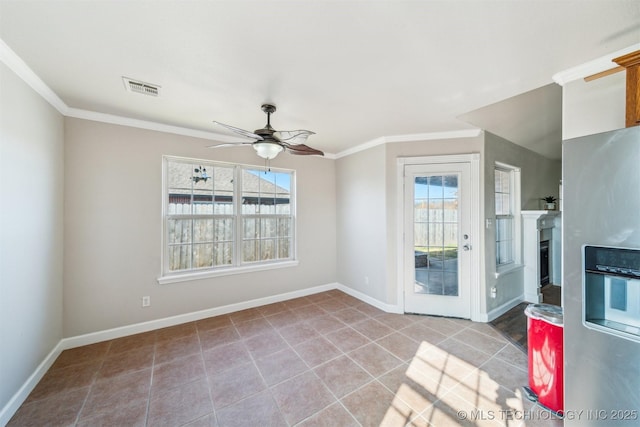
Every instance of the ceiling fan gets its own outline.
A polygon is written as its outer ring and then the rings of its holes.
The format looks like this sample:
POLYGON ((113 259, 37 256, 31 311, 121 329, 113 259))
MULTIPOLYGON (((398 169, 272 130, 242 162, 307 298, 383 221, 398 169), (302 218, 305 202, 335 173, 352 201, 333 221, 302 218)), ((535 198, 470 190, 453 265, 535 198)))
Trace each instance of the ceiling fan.
POLYGON ((267 123, 263 128, 255 130, 253 133, 245 130, 215 121, 213 123, 223 127, 237 134, 250 139, 255 139, 251 142, 224 143, 208 147, 213 148, 244 145, 252 145, 258 155, 266 160, 271 160, 284 150, 297 155, 325 155, 322 151, 315 149, 304 144, 309 136, 315 133, 309 130, 277 131, 270 124, 270 115, 276 111, 276 105, 266 103, 261 106, 262 111, 267 114, 267 123))

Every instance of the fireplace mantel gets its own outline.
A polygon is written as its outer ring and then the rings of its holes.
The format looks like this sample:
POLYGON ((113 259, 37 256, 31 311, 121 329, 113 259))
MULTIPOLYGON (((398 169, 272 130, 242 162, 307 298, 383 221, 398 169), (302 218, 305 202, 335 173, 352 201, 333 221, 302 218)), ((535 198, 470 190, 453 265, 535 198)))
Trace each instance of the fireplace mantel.
POLYGON ((540 240, 549 240, 550 282, 559 285, 561 274, 560 266, 561 252, 561 212, 544 210, 521 210, 522 220, 523 262, 524 266, 524 298, 526 302, 538 303, 542 302, 542 295, 540 289, 540 240))

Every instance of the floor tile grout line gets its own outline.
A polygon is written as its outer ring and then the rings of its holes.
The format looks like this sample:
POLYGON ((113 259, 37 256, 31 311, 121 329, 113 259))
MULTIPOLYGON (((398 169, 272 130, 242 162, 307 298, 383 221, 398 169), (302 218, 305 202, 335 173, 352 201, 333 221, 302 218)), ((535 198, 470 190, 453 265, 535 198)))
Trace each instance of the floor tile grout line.
POLYGON ((479 325, 485 325, 489 327, 499 335, 501 336, 498 338, 494 335, 492 335, 488 333, 486 333, 481 330, 479 330, 479 326, 477 327, 470 326, 469 329, 491 338, 495 340, 506 341, 504 342, 509 342, 509 341, 502 333, 498 331, 492 326, 490 322, 486 323, 482 323, 479 325))
POLYGON ((100 365, 97 369, 89 386, 89 389, 82 404, 77 413, 75 421, 73 425, 77 425, 81 420, 81 415, 84 408, 86 404, 90 397, 95 385, 98 380, 98 376, 100 371, 104 365, 104 363, 108 355, 113 342, 113 340, 109 340, 109 343, 105 352, 104 358, 102 358, 100 365))
MULTIPOLYGON (((463 381, 471 376, 475 373, 480 372, 484 372, 481 368, 487 363, 495 357, 504 347, 494 353, 491 357, 484 362, 480 364, 473 364, 474 368, 473 370, 459 380, 454 387, 449 388, 443 395, 443 396, 434 402, 431 406, 434 406, 438 401, 442 401, 445 397, 451 394, 456 396, 469 404, 474 408, 480 410, 478 403, 471 402, 466 398, 458 393, 456 390, 456 388, 463 384, 463 381)), ((499 387, 502 388, 511 393, 513 392, 501 384, 496 381, 499 387)), ((423 414, 430 408, 424 408, 426 409, 419 414, 424 418, 423 414)))
MULTIPOLYGON (((336 403, 342 406, 349 415, 359 424, 357 420, 353 414, 347 409, 341 401, 322 379, 318 376, 314 370, 321 366, 331 362, 342 356, 344 352, 328 339, 326 338, 326 334, 323 334, 316 330, 319 334, 321 338, 322 337, 332 344, 342 354, 336 357, 326 361, 314 367, 309 366, 309 365, 289 342, 281 335, 279 329, 277 332, 285 342, 291 349, 305 364, 310 372, 318 379, 329 392, 332 396, 334 400, 326 406, 311 414, 307 417, 295 424, 295 425, 299 424, 321 412, 336 403)), ((317 307, 328 313, 331 317, 336 318, 332 314, 323 309, 322 307, 317 307)), ((307 372, 300 373, 298 376, 302 375, 307 372)), ((346 323, 341 322, 347 327, 346 323)), ((284 382, 289 380, 282 381, 280 384, 284 382)), ((338 329, 344 329, 343 327, 338 329)), ((307 340, 303 342, 310 341, 307 340)), ((314 305, 318 305, 314 303, 314 305)), ((298 344, 302 344, 302 342, 298 344)))
POLYGON ((439 343, 443 343, 446 341, 450 340, 454 340, 468 347, 470 347, 478 351, 483 354, 488 356, 491 357, 496 353, 502 350, 509 345, 506 343, 498 350, 494 353, 490 353, 479 348, 475 346, 469 344, 455 337, 455 335, 450 337, 449 337, 445 340, 444 340, 439 343))
MULTIPOLYGON (((319 334, 321 338, 323 338, 332 344, 340 353, 339 355, 324 362, 312 368, 309 364, 286 339, 280 332, 279 328, 277 328, 276 332, 287 345, 303 362, 306 366, 307 370, 291 377, 271 386, 267 386, 271 389, 285 382, 303 375, 309 372, 313 374, 322 384, 329 392, 334 399, 331 403, 315 412, 311 414, 307 417, 295 424, 301 424, 303 421, 312 417, 334 404, 336 403, 340 404, 355 421, 360 424, 352 413, 345 407, 340 398, 337 397, 333 391, 327 385, 314 371, 317 368, 326 364, 343 356, 347 357, 355 363, 351 358, 339 348, 334 345, 331 341, 326 338, 326 334, 321 333, 316 330, 319 334)), ((299 344, 309 341, 312 339, 318 339, 316 338, 312 338, 299 344)), ((276 402, 276 404, 279 408, 282 414, 282 410, 276 402)), ((345 324, 345 328, 350 326, 345 324)), ((371 381, 367 382, 367 384, 374 380, 373 378, 371 381)), ((331 317, 335 317, 328 313, 331 317)), ((332 331, 327 333, 331 333, 336 331, 332 331)), ((344 328, 338 328, 343 330, 344 328)), ((253 360, 253 355, 251 355, 251 356, 253 360)), ((285 419, 285 422, 289 423, 285 419)), ((323 307, 318 307, 321 309, 323 307)), ((258 370, 262 376, 259 369, 258 370)), ((368 373, 365 369, 364 371, 368 373)), ((311 303, 315 305, 315 303, 311 303)), ((255 359, 254 362, 255 365, 255 359)))
POLYGON ((499 363, 508 365, 513 368, 528 374, 528 369, 524 369, 520 366, 518 366, 510 362, 505 359, 502 359, 496 355, 496 356, 490 358, 490 360, 494 360, 495 359, 499 363))
MULTIPOLYGON (((202 353, 202 348, 201 341, 196 322, 186 322, 180 325, 193 323, 194 325, 196 338, 198 342, 199 351, 192 354, 182 355, 168 360, 162 363, 157 363, 157 349, 158 341, 156 340, 154 344, 154 351, 151 368, 151 374, 149 391, 147 401, 147 410, 145 420, 145 425, 149 424, 149 420, 151 405, 154 396, 152 396, 155 376, 155 368, 166 364, 171 363, 197 355, 199 355, 204 369, 204 359, 202 353)), ((202 381, 203 378, 196 378, 178 385, 165 387, 157 393, 161 393, 164 391, 171 390, 189 385, 198 381, 202 381)), ((192 334, 188 334, 186 335, 179 335, 161 340, 162 343, 170 342, 187 337, 192 334)), ((211 394, 209 382, 205 370, 204 374, 204 379, 207 384, 207 389, 211 400, 211 394)), ((212 413, 215 417, 215 413, 212 401, 212 413)), ((194 421, 196 419, 187 421, 187 423, 194 421)))
MULTIPOLYGON (((455 393, 455 388, 463 383, 460 381, 453 387, 449 388, 445 388, 443 395, 439 397, 427 407, 419 413, 419 416, 423 418, 428 421, 428 419, 424 415, 428 410, 436 405, 440 401, 444 402, 443 399, 451 394, 456 396, 461 399, 473 406, 471 407, 477 408, 478 405, 469 401, 461 396, 457 393, 455 393)), ((472 375, 472 373, 479 370, 477 367, 473 371, 463 378, 464 379, 472 375)), ((445 401, 445 404, 449 405, 445 401)))
MULTIPOLYGON (((288 425, 289 423, 284 417, 282 413, 282 409, 275 400, 270 391, 278 385, 295 378, 305 374, 309 372, 316 376, 317 379, 322 382, 323 386, 335 397, 332 392, 317 375, 304 359, 300 355, 282 335, 279 330, 279 328, 273 327, 274 330, 283 341, 303 362, 307 368, 305 371, 270 386, 267 382, 257 364, 257 359, 255 355, 246 347, 245 341, 256 336, 261 335, 264 331, 250 337, 243 338, 239 333, 234 322, 233 325, 240 338, 239 340, 249 355, 250 358, 254 367, 257 371, 266 388, 255 393, 245 396, 241 399, 226 406, 230 406, 249 398, 250 398, 266 390, 270 392, 271 397, 275 402, 283 418, 288 425)), ((277 353, 284 350, 278 350, 270 354, 271 355, 277 353)), ((264 315, 262 316, 268 321, 264 315)), ((319 411, 316 411, 312 416, 319 411)), ((269 356, 269 355, 265 355, 265 357, 269 356)), ((215 411, 215 405, 214 407, 214 413, 215 411)), ((332 404, 336 402, 332 402, 332 404)), ((322 410, 326 408, 322 408, 322 410)))
POLYGON ((212 414, 218 426, 218 423, 217 412, 214 405, 211 387, 211 382, 209 381, 209 377, 206 368, 204 357, 204 350, 202 346, 202 343, 198 329, 196 323, 196 334, 198 338, 198 342, 200 350, 199 354, 201 360, 204 373, 204 377, 206 382, 208 394, 209 396, 209 401, 211 405, 212 410, 212 414))
MULTIPOLYGON (((316 375, 316 376, 325 386, 332 395, 334 397, 335 401, 334 401, 310 415, 294 424, 293 426, 297 426, 308 420, 328 408, 336 404, 340 405, 351 417, 358 425, 362 425, 357 419, 354 414, 352 414, 349 410, 344 404, 341 399, 336 396, 334 392, 325 385, 323 380, 316 375)), ((366 383, 369 384, 374 380, 372 380, 366 383)), ((344 397, 347 395, 343 396, 344 397)))
MULTIPOLYGON (((470 376, 474 372, 478 370, 478 368, 474 366, 475 369, 470 372, 465 376, 456 382, 455 386, 450 388, 443 385, 441 378, 437 382, 439 387, 443 387, 444 394, 440 397, 436 394, 433 395, 437 397, 437 399, 421 411, 415 413, 414 417, 409 419, 409 423, 419 418, 422 418, 430 424, 427 418, 423 417, 423 414, 437 403, 442 400, 442 398, 452 392, 454 388, 461 384, 464 379, 470 376)), ((375 379, 382 384, 389 391, 409 408, 412 409, 409 402, 405 401, 402 397, 397 395, 395 391, 391 390, 385 383, 380 380, 381 377, 388 374, 388 371, 375 379)), ((441 343, 453 338, 457 334, 468 328, 468 326, 450 336, 445 335, 445 339, 438 342, 441 343)), ((409 362, 405 362, 407 368, 411 366, 411 362, 421 354, 417 351, 409 362)), ((405 334, 401 334, 416 342, 418 342, 405 334)), ((424 327, 435 331, 435 329, 425 325, 424 327)), ((397 332, 401 333, 400 330, 396 329, 397 332)), ((406 327, 412 326, 410 325, 406 327)), ((407 328, 405 327, 401 329, 407 328)))
POLYGON ((151 399, 153 384, 154 375, 156 362, 156 355, 157 341, 155 341, 153 348, 154 348, 152 361, 151 368, 151 373, 149 381, 149 388, 147 398, 146 406, 145 421, 144 425, 147 426, 149 423, 151 404, 151 399))
MULTIPOLYGON (((78 424, 80 421, 80 416, 85 405, 88 399, 92 388, 93 382, 92 380, 92 385, 89 386, 89 389, 84 399, 83 400, 82 404, 78 410, 74 421, 72 425, 74 426, 78 424)), ((70 392, 68 389, 65 393, 65 394, 70 392)), ((95 377, 94 380, 95 382, 95 377)))
MULTIPOLYGON (((249 355, 254 367, 258 373, 265 387, 264 389, 250 395, 251 396, 246 396, 236 402, 235 402, 227 406, 234 405, 244 400, 252 397, 264 391, 268 391, 271 399, 273 400, 282 418, 289 427, 290 425, 288 421, 287 421, 282 412, 282 409, 274 397, 271 391, 271 388, 265 378, 257 363, 256 358, 249 350, 244 342, 241 343, 249 355)), ((278 351, 275 352, 270 354, 276 354, 278 351)), ((286 344, 286 340, 281 337, 285 342, 286 344)))
POLYGON ((480 368, 485 365, 489 362, 493 360, 497 361, 500 363, 505 363, 514 368, 524 372, 528 374, 528 370, 529 369, 525 370, 520 367, 513 364, 507 360, 499 358, 498 356, 500 352, 501 353, 506 347, 506 346, 495 352, 488 360, 481 364, 481 365, 477 367, 480 368))
MULTIPOLYGON (((264 391, 270 389, 256 362, 254 356, 246 345, 245 341, 261 334, 257 334, 250 337, 243 338, 239 332, 232 318, 231 320, 230 318, 232 326, 239 338, 239 339, 233 342, 239 342, 243 347, 249 356, 250 359, 253 366, 258 373, 265 387, 265 388, 261 390, 243 397, 235 402, 231 402, 218 410, 222 410, 238 403, 246 399, 248 399, 264 391)), ((209 391, 212 405, 217 422, 218 421, 217 416, 218 409, 214 403, 212 396, 211 383, 209 375, 206 370, 206 365, 205 368, 205 375, 207 378, 207 383, 209 387, 209 391)), ((228 371, 230 368, 219 372, 217 374, 228 371)), ((249 319, 244 322, 255 320, 257 319, 249 319)), ((232 343, 226 343, 221 345, 227 345, 232 343)), ((258 311, 261 316, 263 314, 258 311)), ((244 323, 243 321, 238 323, 244 323)))
MULTIPOLYGON (((354 363, 370 375, 373 379, 369 381, 342 397, 341 400, 354 393, 355 393, 366 386, 374 382, 379 383, 395 397, 397 392, 392 390, 380 379, 399 367, 404 366, 408 368, 410 364, 401 359, 396 358, 402 362, 398 365, 384 372, 377 376, 372 375, 367 369, 355 360, 345 353, 346 358, 347 357, 354 363)), ((409 407, 409 405, 400 398, 403 403, 409 407)), ((347 410, 351 415, 355 418, 355 417, 351 412, 347 410)), ((380 346, 383 350, 388 351, 380 346)), ((371 343, 375 343, 375 341, 371 341, 371 343)), ((392 353, 388 353, 395 357, 392 353)))
MULTIPOLYGON (((412 409, 409 403, 405 401, 402 397, 397 395, 397 390, 395 391, 388 387, 381 379, 384 376, 388 374, 399 367, 396 367, 386 372, 375 378, 380 384, 393 394, 394 398, 396 397, 405 404, 408 408, 412 409)), ((415 416, 408 421, 410 422, 416 419, 421 416, 424 410, 421 412, 417 412, 415 416)), ((407 369, 411 366, 410 362, 403 362, 401 366, 406 365, 407 369)), ((411 362, 419 354, 417 352, 411 359, 411 362)), ((432 406, 436 403, 434 402, 429 406, 432 406)))
POLYGON ((467 327, 467 328, 455 334, 454 336, 457 335, 466 330, 469 330, 481 335, 494 341, 506 344, 510 342, 509 341, 503 337, 497 338, 488 334, 482 332, 475 328, 471 327, 467 327))

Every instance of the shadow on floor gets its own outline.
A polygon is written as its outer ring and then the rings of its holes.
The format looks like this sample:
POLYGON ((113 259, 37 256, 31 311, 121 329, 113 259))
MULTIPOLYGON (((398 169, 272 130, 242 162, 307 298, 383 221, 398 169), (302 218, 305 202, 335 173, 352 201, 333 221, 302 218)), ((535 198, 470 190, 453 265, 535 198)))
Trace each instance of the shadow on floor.
MULTIPOLYGON (((525 302, 518 305, 491 322, 490 325, 492 326, 525 352, 527 352, 527 319, 524 310, 530 304, 525 302)), ((548 285, 542 288, 543 299, 543 303, 561 306, 561 286, 548 285)))

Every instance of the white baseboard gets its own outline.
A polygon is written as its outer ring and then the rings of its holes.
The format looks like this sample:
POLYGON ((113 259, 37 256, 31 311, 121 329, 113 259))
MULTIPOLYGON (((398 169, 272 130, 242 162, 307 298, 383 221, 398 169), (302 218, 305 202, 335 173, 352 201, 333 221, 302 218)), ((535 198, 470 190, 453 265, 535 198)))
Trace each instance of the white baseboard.
POLYGON ((390 313, 397 313, 401 314, 405 312, 403 309, 397 305, 388 304, 380 301, 361 292, 354 289, 341 284, 337 282, 337 289, 338 289, 358 299, 384 311, 390 313))
POLYGON ((273 303, 285 301, 291 299, 323 292, 337 288, 338 283, 331 283, 314 287, 266 297, 251 300, 203 310, 135 324, 63 339, 63 349, 68 349, 126 336, 158 329, 229 313, 273 303))
POLYGON ((486 314, 481 315, 479 321, 482 322, 489 322, 497 318, 519 304, 524 301, 523 294, 519 296, 514 298, 495 308, 486 314))
POLYGON ((524 301, 532 303, 542 303, 543 294, 540 292, 537 294, 533 294, 533 293, 524 295, 523 300, 524 301))
POLYGON ((31 392, 46 373, 64 349, 61 340, 49 353, 30 376, 20 388, 0 411, 0 426, 5 426, 13 416, 31 392))

